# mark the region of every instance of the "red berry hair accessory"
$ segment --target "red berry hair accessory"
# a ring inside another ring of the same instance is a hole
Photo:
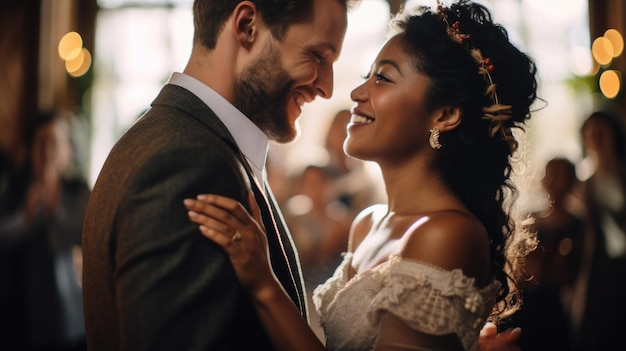
[[[437,8],[437,15],[446,25],[446,31],[451,40],[467,48],[470,54],[479,65],[478,73],[484,76],[488,84],[486,90],[485,95],[489,96],[494,104],[483,108],[484,114],[482,118],[490,121],[489,136],[494,137],[499,134],[503,139],[509,143],[512,153],[517,149],[518,144],[512,134],[511,128],[507,123],[512,115],[512,106],[500,104],[496,90],[496,86],[490,73],[495,70],[495,66],[491,59],[483,57],[479,48],[472,46],[470,34],[461,32],[461,22],[455,21],[451,26],[448,20],[448,8],[440,5]]]

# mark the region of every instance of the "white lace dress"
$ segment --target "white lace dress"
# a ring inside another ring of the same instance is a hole
[[[495,302],[495,293],[500,284],[495,281],[481,289],[477,289],[472,278],[465,277],[460,269],[449,271],[416,261],[404,259],[396,256],[372,269],[359,273],[348,281],[348,272],[352,259],[352,253],[346,253],[343,260],[331,278],[314,290],[313,300],[326,336],[326,347],[330,350],[356,350],[363,351],[372,349],[377,336],[378,325],[384,313],[391,313],[410,327],[425,333],[435,335],[456,334],[466,350],[476,351],[479,333]]]

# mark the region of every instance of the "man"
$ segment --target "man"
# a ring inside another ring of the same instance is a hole
[[[250,302],[240,288],[228,258],[221,248],[205,239],[188,219],[182,199],[204,193],[219,193],[246,203],[249,189],[253,191],[262,211],[275,273],[305,319],[307,311],[298,256],[266,182],[264,166],[269,140],[282,143],[291,141],[298,135],[297,122],[303,105],[318,96],[330,98],[333,87],[333,63],[339,55],[347,25],[347,0],[261,0],[247,1],[195,0],[194,5],[194,46],[184,73],[174,73],[152,104],[152,108],[121,138],[111,152],[96,182],[86,215],[83,234],[84,256],[84,302],[88,348],[92,350],[272,350]]]

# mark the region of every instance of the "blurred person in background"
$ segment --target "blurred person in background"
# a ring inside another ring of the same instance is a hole
[[[286,222],[293,236],[295,246],[298,250],[308,301],[312,305],[312,294],[314,289],[332,275],[334,269],[341,260],[341,254],[344,250],[352,220],[349,216],[347,206],[336,198],[337,189],[327,167],[314,165],[308,165],[298,174],[294,178],[294,194],[283,206]],[[315,311],[311,311],[309,317],[310,325],[319,326],[319,316]],[[323,339],[321,328],[316,328],[316,334]]]
[[[557,157],[549,160],[545,166],[545,173],[541,181],[541,185],[547,195],[549,202],[544,210],[532,214],[538,238],[538,248],[526,257],[527,268],[533,279],[526,284],[523,296],[523,306],[506,324],[521,327],[523,332],[520,338],[520,346],[522,350],[535,351],[549,350],[556,351],[572,351],[571,337],[571,321],[572,295],[579,273],[582,257],[585,228],[585,219],[577,193],[579,186],[574,163],[566,158]]]
[[[80,350],[85,348],[85,337],[80,276],[82,263],[81,246],[82,221],[90,192],[88,185],[75,167],[71,141],[69,120],[56,114],[43,114],[36,119],[29,144],[30,156],[28,166],[23,174],[12,178],[2,195],[0,210],[0,282],[2,311],[0,315],[0,344],[8,349],[31,350]]]
[[[336,200],[332,195],[336,193],[335,186],[326,167],[309,165],[294,179],[295,185],[295,194],[286,202],[286,222],[293,233],[295,245],[298,249],[306,284],[314,284],[313,288],[330,276],[336,265],[341,258],[339,254],[344,248],[351,221],[347,216],[347,210],[344,205]]]
[[[582,145],[585,158],[580,165],[588,177],[584,181],[582,188],[582,196],[588,221],[585,237],[583,262],[574,297],[572,316],[575,328],[573,332],[576,338],[573,344],[575,350],[586,351],[609,350],[623,343],[623,331],[626,326],[626,251],[626,134],[622,116],[607,112],[595,111],[583,123],[581,129]]]

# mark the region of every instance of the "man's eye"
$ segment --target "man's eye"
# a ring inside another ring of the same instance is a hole
[[[325,60],[325,56],[322,54],[318,52],[313,52],[313,56],[317,59],[318,62],[323,63]]]

